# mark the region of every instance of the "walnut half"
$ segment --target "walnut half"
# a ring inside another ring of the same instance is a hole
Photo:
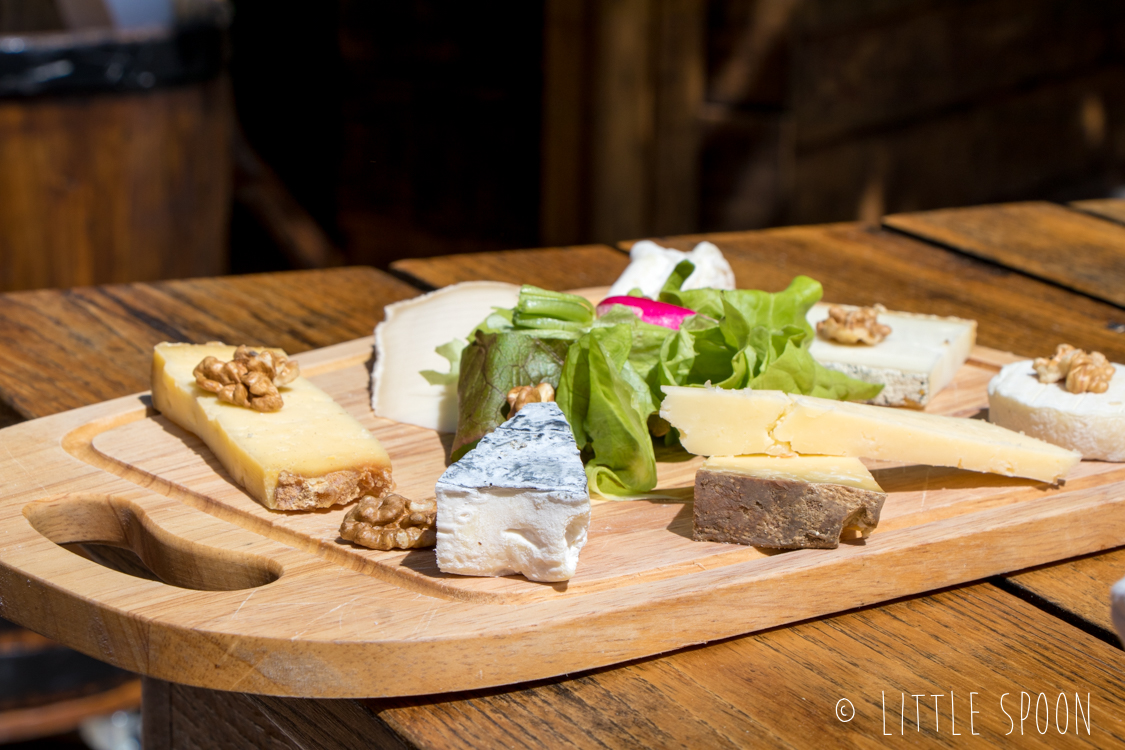
[[[555,400],[555,392],[553,386],[545,381],[536,386],[517,386],[512,388],[506,396],[510,409],[508,419],[514,417],[523,407],[529,403],[551,402]]]
[[[365,496],[346,514],[340,529],[340,536],[344,539],[369,548],[383,550],[421,548],[436,545],[436,499],[410,500],[394,493],[381,497]]]
[[[1033,367],[1041,383],[1054,383],[1065,379],[1065,387],[1069,392],[1077,394],[1086,392],[1103,393],[1107,391],[1110,381],[1115,373],[1115,367],[1099,352],[1086,352],[1067,344],[1060,344],[1052,358],[1042,357],[1033,362]]]
[[[299,376],[299,366],[284,355],[267,350],[255,351],[244,345],[237,348],[231,361],[225,363],[213,356],[205,357],[196,367],[193,372],[199,387],[217,394],[222,401],[264,412],[278,411],[284,404],[277,387],[286,385]]]
[[[890,327],[877,321],[878,313],[886,312],[886,308],[879,303],[871,307],[863,307],[848,309],[841,306],[834,305],[829,308],[829,314],[827,318],[817,323],[817,332],[830,340],[847,344],[877,344],[884,340],[892,331]]]

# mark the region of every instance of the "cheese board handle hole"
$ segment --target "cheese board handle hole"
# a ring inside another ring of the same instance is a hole
[[[105,495],[67,495],[33,502],[24,508],[24,515],[32,527],[46,538],[69,552],[117,572],[139,578],[157,581],[179,588],[209,591],[241,590],[259,587],[277,580],[282,574],[280,563],[259,556],[205,545],[181,538],[154,523],[140,506],[130,500]]]

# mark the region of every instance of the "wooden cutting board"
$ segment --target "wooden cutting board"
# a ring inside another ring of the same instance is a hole
[[[0,430],[0,615],[121,667],[180,683],[253,693],[330,698],[437,693],[509,684],[602,666],[1114,547],[1125,537],[1125,465],[1083,461],[1062,487],[951,469],[871,463],[876,478],[889,493],[879,527],[867,540],[842,544],[838,550],[765,551],[750,547],[691,541],[691,487],[699,459],[672,452],[659,456],[659,491],[639,499],[597,503],[576,578],[565,584],[536,584],[521,577],[475,578],[441,575],[431,550],[383,552],[356,547],[337,538],[344,509],[303,513],[267,511],[236,487],[203,444],[153,411],[142,393]],[[432,496],[434,482],[446,467],[450,437],[376,418],[369,408],[370,337],[298,356],[303,372],[334,396],[381,440],[392,458],[399,493],[410,497]],[[953,382],[927,410],[968,417],[986,407],[985,384],[1010,355],[978,347]],[[130,575],[74,553],[76,543],[108,544],[133,550],[161,580]]]

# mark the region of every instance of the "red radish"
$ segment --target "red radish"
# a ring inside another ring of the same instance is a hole
[[[678,306],[641,297],[621,296],[614,296],[604,300],[597,306],[596,311],[599,317],[605,314],[615,305],[622,305],[632,308],[633,312],[644,322],[676,330],[680,328],[682,321],[686,318],[695,314],[692,310]]]

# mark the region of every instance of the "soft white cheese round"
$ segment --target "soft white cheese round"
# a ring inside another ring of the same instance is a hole
[[[1125,365],[1113,364],[1116,372],[1106,392],[1074,394],[1067,391],[1063,383],[1044,384],[1039,382],[1030,359],[1005,366],[989,383],[989,420],[999,425],[1081,453],[1084,458],[1118,462],[1125,461]]]

